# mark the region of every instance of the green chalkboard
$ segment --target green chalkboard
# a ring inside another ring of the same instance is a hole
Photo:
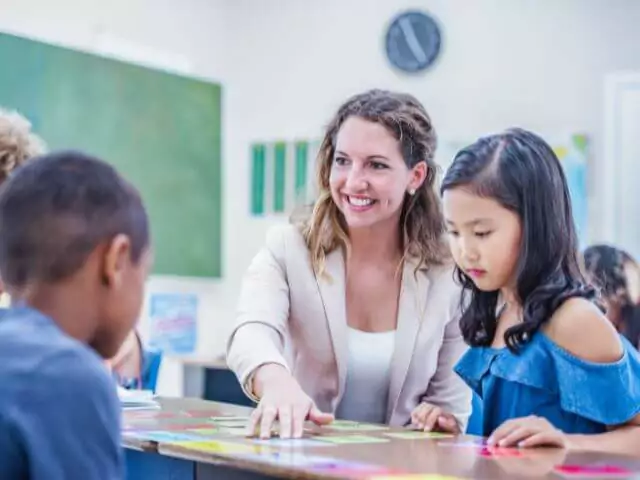
[[[221,86],[215,84],[6,34],[0,34],[0,106],[18,110],[30,119],[37,133],[43,137],[50,149],[68,148],[81,149],[109,161],[140,190],[149,212],[155,251],[155,273],[204,277],[220,277],[221,271]]]

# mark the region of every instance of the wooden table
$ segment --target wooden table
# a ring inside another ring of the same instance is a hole
[[[228,416],[247,417],[251,410],[245,407],[193,399],[161,399],[162,410],[125,412],[123,420],[123,441],[126,448],[130,479],[226,479],[231,480],[284,478],[291,479],[333,479],[338,478],[371,479],[411,479],[440,480],[461,478],[500,479],[564,478],[556,468],[563,465],[569,470],[575,466],[607,469],[609,473],[590,478],[640,478],[640,459],[591,453],[571,453],[557,449],[518,450],[514,449],[491,449],[481,445],[482,438],[468,436],[433,438],[396,438],[419,433],[397,428],[340,422],[334,427],[306,426],[304,442],[289,441],[286,446],[278,439],[263,442],[242,437],[242,419],[220,419]],[[342,442],[347,437],[373,443],[331,443],[327,439],[336,437]],[[402,474],[423,474],[403,478]],[[588,478],[572,476],[567,478]]]

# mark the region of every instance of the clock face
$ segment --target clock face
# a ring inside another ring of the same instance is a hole
[[[393,66],[405,72],[414,73],[422,71],[430,67],[439,55],[441,47],[441,33],[439,27],[433,18],[423,12],[415,11],[407,11],[394,18],[386,33],[385,44],[386,55]]]

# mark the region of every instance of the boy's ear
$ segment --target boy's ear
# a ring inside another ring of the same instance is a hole
[[[130,254],[131,246],[129,238],[123,234],[118,234],[108,244],[105,252],[102,275],[102,281],[105,286],[116,287],[122,282],[122,278],[123,272],[130,258]]]

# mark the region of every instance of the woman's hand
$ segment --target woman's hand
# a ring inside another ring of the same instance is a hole
[[[269,364],[259,368],[254,378],[254,385],[256,385],[256,391],[261,392],[259,404],[253,412],[250,419],[247,434],[254,437],[258,431],[260,438],[270,438],[275,421],[279,421],[279,434],[281,438],[301,438],[304,430],[304,423],[307,419],[319,425],[325,425],[333,422],[333,415],[321,412],[312,400],[301,388],[295,379],[280,365]]]
[[[423,402],[415,408],[411,415],[412,425],[424,431],[435,431],[456,434],[460,434],[461,432],[457,421],[453,415],[438,407],[425,402]]]

